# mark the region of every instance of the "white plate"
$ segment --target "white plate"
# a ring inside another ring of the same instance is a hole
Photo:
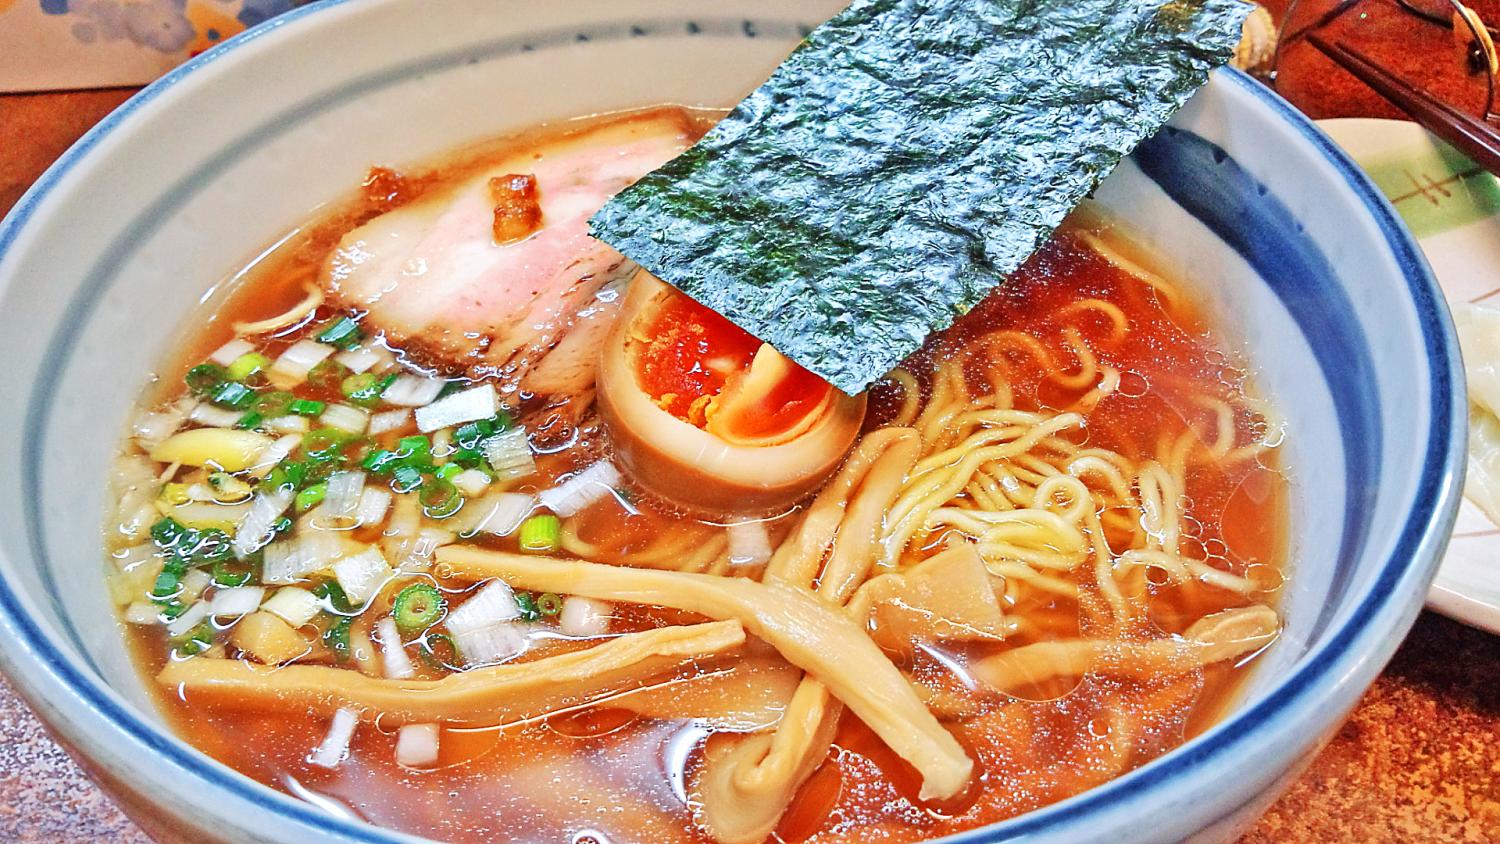
[[[1421,127],[1405,121],[1377,119],[1329,119],[1317,123],[1365,168],[1413,229],[1449,301],[1500,303],[1500,180],[1474,166]],[[1458,620],[1494,633],[1500,633],[1500,530],[1467,498],[1462,504],[1450,546],[1427,598],[1428,607]]]

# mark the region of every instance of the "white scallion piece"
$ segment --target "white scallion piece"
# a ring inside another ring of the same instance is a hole
[[[764,523],[757,521],[747,521],[732,524],[727,527],[727,539],[729,562],[733,565],[762,565],[770,560],[772,553],[769,535]]]
[[[143,413],[136,421],[133,427],[133,434],[138,443],[147,451],[164,441],[179,430],[197,403],[190,397],[183,397],[159,411]]]
[[[609,603],[576,596],[570,596],[564,599],[559,618],[559,628],[564,635],[580,637],[596,637],[608,634],[613,606]]]
[[[291,584],[303,580],[309,575],[327,568],[343,553],[344,544],[338,533],[322,531],[312,531],[292,539],[274,543],[266,547],[262,569],[262,582],[271,585]]]
[[[124,612],[124,620],[128,623],[137,625],[150,626],[160,624],[160,607],[152,602],[144,601],[135,601],[128,605]]]
[[[361,493],[355,510],[354,517],[357,523],[362,526],[374,526],[383,522],[390,507],[393,496],[389,490],[374,486],[365,486]]]
[[[427,433],[473,421],[494,417],[499,412],[499,399],[493,384],[486,383],[450,395],[419,408],[415,412],[418,430]]]
[[[468,498],[474,498],[481,495],[491,483],[488,474],[478,469],[469,469],[461,472],[450,480],[455,487]]]
[[[328,733],[320,744],[306,759],[311,764],[328,769],[336,768],[347,756],[352,738],[358,723],[358,716],[353,710],[342,708],[334,713]]]
[[[439,759],[440,728],[438,724],[407,724],[398,730],[395,752],[395,760],[398,765],[415,768],[423,768],[435,765]]]
[[[356,435],[361,435],[365,433],[369,423],[370,415],[367,411],[346,404],[330,404],[319,418],[322,425]]]
[[[212,502],[218,500],[212,488],[204,483],[195,483],[188,486],[184,492],[187,497],[190,501],[205,502]]]
[[[185,573],[180,580],[181,588],[178,598],[185,603],[196,600],[214,583],[212,577],[206,569],[194,568]]]
[[[318,597],[309,590],[293,586],[287,586],[276,591],[270,598],[265,601],[261,608],[280,617],[293,627],[299,627],[311,621],[321,609],[321,603]]]
[[[453,634],[454,642],[466,666],[471,668],[504,662],[524,653],[530,644],[524,628],[513,623],[500,623],[481,628]]]
[[[252,477],[259,479],[269,474],[273,468],[291,455],[298,447],[303,439],[300,433],[289,433],[276,439],[262,449],[255,459],[255,465],[250,468],[249,472]]]
[[[267,376],[271,383],[279,389],[289,389],[298,385],[305,381],[310,370],[333,354],[336,349],[309,339],[301,339],[284,351],[273,363],[267,372]]]
[[[259,608],[264,597],[265,588],[257,586],[244,586],[240,587],[219,588],[214,594],[210,602],[210,615],[215,618],[238,617],[254,612]]]
[[[422,407],[432,403],[446,386],[446,381],[412,373],[403,373],[382,394],[381,399],[390,404],[405,407]]]
[[[384,584],[391,578],[394,572],[378,548],[368,547],[358,553],[343,558],[333,564],[334,575],[350,601],[356,605],[363,605],[376,595]]]
[[[303,434],[310,430],[312,422],[306,417],[293,414],[282,415],[263,421],[263,427],[276,433],[287,434]]]
[[[500,580],[492,580],[447,614],[445,622],[450,632],[455,635],[475,631],[498,624],[512,621],[520,617],[520,608],[516,601],[515,594],[509,585]]]
[[[498,536],[507,536],[514,532],[536,507],[536,499],[530,494],[501,492],[488,495],[468,502],[461,517],[467,518],[462,524],[462,533],[469,535],[482,532]]]
[[[380,643],[382,655],[382,669],[384,676],[390,679],[405,679],[414,675],[414,668],[409,656],[406,652],[398,629],[393,617],[387,616],[376,624],[376,632]]]
[[[499,480],[513,480],[529,476],[535,473],[536,467],[524,426],[519,426],[487,438],[480,444],[484,456]]]
[[[330,521],[340,525],[355,521],[357,512],[366,483],[366,474],[362,471],[337,471],[328,476],[325,496],[321,507],[325,521]]]
[[[251,352],[255,351],[255,347],[249,342],[241,338],[235,338],[226,343],[209,355],[209,361],[227,367],[233,363],[242,356]]]
[[[431,437],[433,458],[438,465],[446,464],[449,458],[455,451],[453,444],[453,430],[449,428],[442,428],[433,433]]]
[[[185,635],[201,622],[208,618],[209,610],[208,602],[198,601],[190,606],[179,616],[168,623],[167,630],[170,637],[177,638]]]
[[[300,542],[294,539],[271,544],[265,547],[262,568],[262,581],[268,584],[283,584],[295,582],[303,577],[302,560],[298,553]]]
[[[412,411],[405,409],[398,409],[373,414],[369,419],[367,432],[372,436],[402,429],[410,423],[412,418]]]
[[[361,374],[386,364],[393,363],[394,359],[391,353],[382,348],[374,346],[364,346],[359,348],[340,352],[334,356],[334,360],[347,368],[355,374]]]
[[[402,574],[422,573],[430,570],[436,548],[455,542],[456,536],[451,532],[440,528],[423,527],[417,534],[405,559],[400,562],[399,567]]]
[[[250,506],[249,510],[237,528],[231,547],[238,558],[242,559],[266,546],[274,537],[274,526],[292,504],[295,493],[285,488],[257,493]]]
[[[218,407],[206,402],[197,404],[188,416],[189,421],[206,427],[227,428],[234,428],[245,414],[240,411],[230,410]]]
[[[599,461],[582,470],[560,486],[545,490],[537,494],[540,502],[559,516],[566,517],[571,516],[608,495],[621,480],[619,471],[607,461]]]

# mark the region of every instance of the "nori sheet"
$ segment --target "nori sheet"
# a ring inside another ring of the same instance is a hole
[[[1250,6],[1236,0],[859,0],[814,31],[769,78],[691,149],[620,193],[591,219],[592,234],[849,394],[858,393],[976,303],[1021,264],[1137,143],[1152,135],[1231,54]]]

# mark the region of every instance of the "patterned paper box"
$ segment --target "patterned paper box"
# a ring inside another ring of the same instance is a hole
[[[172,67],[259,22],[301,4],[307,0],[0,0],[0,91],[55,90],[145,84]]]

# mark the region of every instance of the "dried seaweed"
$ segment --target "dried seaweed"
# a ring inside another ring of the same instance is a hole
[[[813,32],[775,73],[690,150],[614,197],[591,221],[594,235],[850,394],[862,390],[982,298],[1030,255],[1068,214],[1137,144],[1154,133],[1231,54],[1249,6],[1235,0],[860,0]]]

